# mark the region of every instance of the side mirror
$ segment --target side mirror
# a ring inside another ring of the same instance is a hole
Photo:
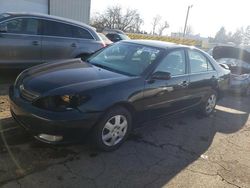
[[[0,33],[6,33],[7,31],[7,26],[5,24],[1,24],[0,27]]]
[[[158,71],[154,73],[153,72],[152,79],[161,80],[170,80],[171,78],[171,73],[167,72]]]

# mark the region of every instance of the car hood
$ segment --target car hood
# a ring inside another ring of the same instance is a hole
[[[95,66],[81,61],[80,59],[72,59],[74,60],[62,61],[64,62],[51,63],[39,66],[32,68],[25,72],[22,82],[23,86],[28,90],[41,95],[51,94],[55,93],[60,94],[60,92],[65,93],[73,93],[82,91],[96,87],[103,86],[131,79],[131,77],[109,71]]]
[[[250,54],[247,50],[240,48],[229,46],[217,46],[213,48],[212,55],[214,59],[229,58],[241,60],[250,64]]]

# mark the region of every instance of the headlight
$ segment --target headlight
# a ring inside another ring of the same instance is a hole
[[[73,98],[69,95],[63,95],[65,96],[61,96],[62,101],[66,103],[70,103],[72,99]]]
[[[83,96],[75,95],[64,95],[60,96],[59,95],[55,96],[51,96],[37,100],[35,104],[37,107],[52,111],[65,111],[70,110],[77,109],[77,107],[88,100],[88,98]]]

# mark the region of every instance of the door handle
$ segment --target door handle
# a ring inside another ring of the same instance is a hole
[[[72,42],[71,47],[75,48],[77,46],[75,45],[77,44],[73,43]]]
[[[178,85],[184,88],[188,87],[189,84],[188,81],[184,81],[178,84]]]
[[[33,40],[32,45],[37,46],[39,45],[39,42],[38,41],[34,41]]]

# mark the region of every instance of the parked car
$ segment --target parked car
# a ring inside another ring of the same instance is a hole
[[[6,13],[0,15],[0,68],[26,68],[30,66],[54,60],[74,58],[85,58],[101,48],[104,47],[102,40],[92,27],[82,23],[67,19],[53,16],[38,14],[14,13]]]
[[[69,142],[90,133],[97,147],[106,151],[111,151],[118,148],[126,139],[133,128],[147,121],[194,108],[204,115],[208,116],[212,113],[218,100],[228,85],[230,71],[226,70],[219,66],[213,58],[199,49],[158,41],[131,41],[118,42],[103,49],[93,55],[85,62],[77,59],[62,61],[52,64],[47,64],[34,67],[25,71],[18,76],[14,85],[10,89],[11,112],[14,119],[41,141],[51,143]]]
[[[231,71],[230,87],[230,90],[236,93],[239,93],[248,96],[250,96],[250,54],[247,50],[240,48],[228,46],[216,46],[212,51],[212,56],[216,59],[218,63],[223,64],[224,67],[226,64]]]
[[[106,37],[113,42],[117,42],[123,40],[130,40],[130,39],[127,35],[118,33],[110,33],[106,34]]]
[[[113,43],[113,42],[106,37],[103,33],[98,33],[98,34],[103,41],[106,46],[107,46]]]
[[[124,34],[125,36],[125,34],[122,30],[116,29],[114,29],[104,28],[102,32],[103,33],[107,33],[105,34],[109,33],[113,33]]]

